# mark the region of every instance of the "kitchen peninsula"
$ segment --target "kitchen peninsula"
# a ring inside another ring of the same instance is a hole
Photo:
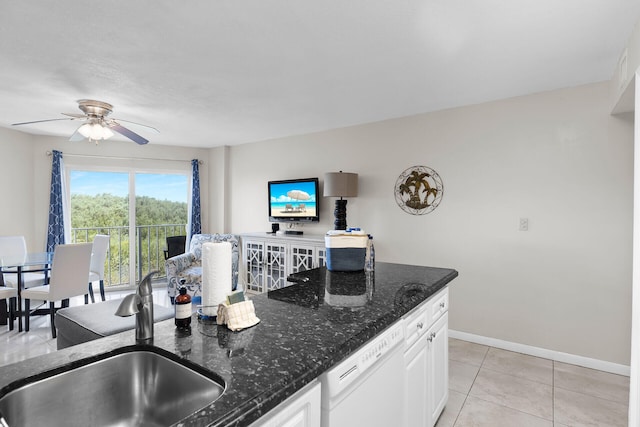
[[[177,331],[172,320],[156,323],[153,345],[177,355],[222,377],[226,383],[226,391],[215,403],[178,422],[175,426],[248,426],[313,381],[447,286],[459,274],[454,270],[448,269],[385,263],[377,263],[375,273],[333,273],[321,268],[294,274],[290,279],[294,282],[291,286],[252,297],[260,324],[235,334],[223,326],[200,324],[194,316],[190,336]],[[24,383],[24,378],[83,359],[134,344],[134,331],[128,331],[0,368],[0,397],[7,393],[15,382]]]

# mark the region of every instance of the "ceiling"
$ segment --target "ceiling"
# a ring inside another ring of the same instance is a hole
[[[11,127],[11,123],[64,117],[61,112],[78,113],[76,99],[95,99],[115,105],[111,116],[159,128],[159,135],[131,125],[131,129],[150,139],[152,144],[210,147],[245,143],[354,125],[610,79],[620,55],[640,14],[640,0],[199,0],[180,2],[174,0],[38,1],[3,1],[0,7],[0,127]],[[80,124],[73,121],[60,121],[11,128],[34,134],[70,136]]]

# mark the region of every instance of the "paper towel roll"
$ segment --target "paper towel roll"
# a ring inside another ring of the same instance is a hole
[[[232,291],[231,287],[232,265],[231,244],[228,242],[207,242],[202,245],[202,296],[203,314],[214,317],[217,313],[217,306],[221,303],[225,301],[227,295]]]

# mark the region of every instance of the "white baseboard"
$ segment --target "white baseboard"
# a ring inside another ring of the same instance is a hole
[[[620,375],[630,376],[630,366],[590,358],[561,352],[502,340],[453,330],[449,329],[449,337],[502,349],[552,360],[607,372]]]

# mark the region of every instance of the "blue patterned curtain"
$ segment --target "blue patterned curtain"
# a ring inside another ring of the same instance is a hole
[[[199,168],[199,162],[196,158],[191,161],[192,169],[191,199],[189,206],[189,240],[192,235],[201,234],[201,214],[200,191]]]
[[[63,168],[62,152],[54,150],[52,156],[52,169],[49,213],[47,235],[47,240],[46,251],[53,251],[56,245],[65,243],[64,215]]]

